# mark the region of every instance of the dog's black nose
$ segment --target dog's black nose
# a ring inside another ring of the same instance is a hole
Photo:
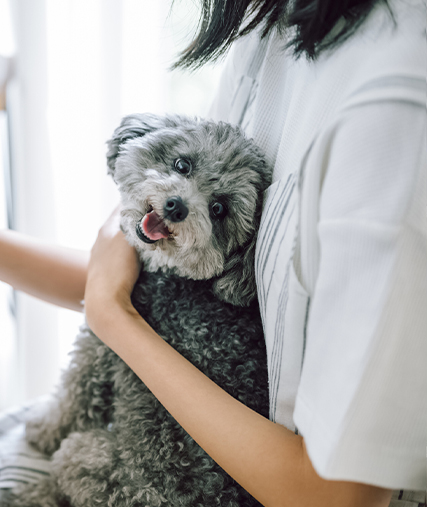
[[[184,220],[188,215],[189,211],[179,196],[174,196],[167,199],[164,206],[163,211],[164,209],[165,218],[167,218],[173,222],[180,222]]]

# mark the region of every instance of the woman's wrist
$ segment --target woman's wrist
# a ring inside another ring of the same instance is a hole
[[[90,276],[86,285],[85,300],[85,311],[87,323],[95,334],[103,340],[107,342],[108,335],[117,335],[117,324],[127,319],[131,320],[138,319],[142,320],[132,304],[130,294],[125,290],[121,288],[111,291],[111,288],[105,284],[97,282]]]

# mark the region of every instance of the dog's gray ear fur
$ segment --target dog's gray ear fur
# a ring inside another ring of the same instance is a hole
[[[129,140],[134,138],[143,136],[158,129],[170,126],[175,126],[178,122],[171,117],[161,117],[151,114],[146,113],[144,114],[135,114],[129,115],[123,118],[119,127],[114,132],[112,137],[107,143],[108,147],[107,156],[108,174],[114,177],[116,159],[120,153],[120,147]]]
[[[215,294],[222,300],[237,306],[249,306],[256,296],[255,263],[256,234],[249,244],[239,248],[226,262],[223,274],[219,279],[215,281],[213,288]]]

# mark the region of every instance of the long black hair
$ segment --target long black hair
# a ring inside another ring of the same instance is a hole
[[[283,33],[288,30],[289,36],[287,46],[292,48],[294,55],[298,57],[304,54],[310,59],[315,59],[323,49],[332,47],[342,42],[355,32],[365,19],[375,4],[382,2],[387,4],[387,0],[201,0],[201,12],[198,33],[193,41],[180,55],[175,67],[195,69],[210,61],[216,61],[228,48],[232,42],[257,28],[261,29],[261,36],[266,37],[274,28]],[[344,19],[341,28],[332,36],[324,39],[340,18]]]

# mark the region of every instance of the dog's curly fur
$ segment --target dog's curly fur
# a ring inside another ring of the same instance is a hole
[[[270,171],[258,149],[236,128],[229,125],[175,116],[160,118],[149,115],[133,115],[125,118],[109,142],[108,162],[109,170],[119,187],[122,199],[122,227],[129,242],[137,249],[144,266],[132,296],[134,307],[162,337],[223,389],[251,408],[268,418],[268,390],[265,346],[255,293],[254,260],[256,233],[260,218],[263,192],[269,183]],[[83,325],[77,339],[70,366],[64,374],[61,387],[49,406],[34,414],[27,424],[27,439],[39,449],[52,456],[52,475],[37,485],[26,487],[0,502],[1,506],[28,507],[92,507],[97,505],[115,507],[173,507],[254,506],[259,504],[239,486],[195,443],[122,360]],[[154,241],[140,232],[144,217],[153,210],[169,236]],[[180,197],[189,212],[185,220],[174,219],[166,213],[164,203],[171,195]],[[176,167],[176,159],[185,159],[189,173],[183,175]],[[211,208],[219,201],[221,213],[215,216]]]

